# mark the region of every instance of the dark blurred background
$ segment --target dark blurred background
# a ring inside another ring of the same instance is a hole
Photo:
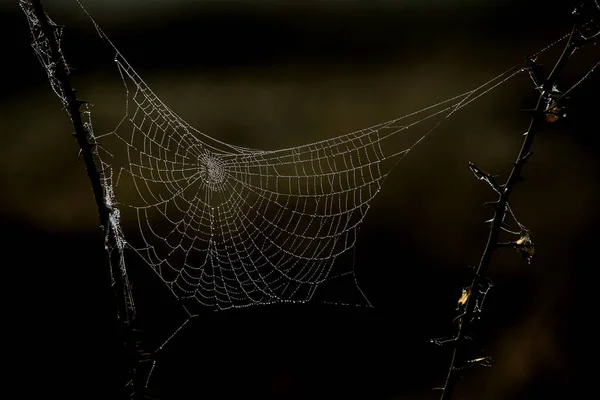
[[[333,1],[205,0],[93,1],[83,3],[120,50],[162,100],[196,128],[218,139],[244,146],[271,149],[333,137],[406,114],[477,86],[568,33],[573,1]],[[202,315],[173,340],[158,361],[150,394],[165,399],[219,399],[242,398],[293,399],[434,399],[440,394],[430,389],[442,385],[451,353],[432,346],[429,339],[451,334],[454,309],[469,266],[477,263],[484,247],[491,210],[481,206],[495,195],[467,169],[468,160],[505,178],[530,119],[522,110],[533,106],[536,95],[525,73],[459,112],[418,147],[392,173],[363,225],[356,251],[356,276],[374,308],[331,306],[317,301],[307,306],[270,306]],[[4,350],[8,352],[5,391],[15,389],[21,398],[119,398],[124,370],[94,202],[68,119],[31,50],[27,22],[16,1],[0,0],[3,76],[0,97],[0,173],[4,287]],[[536,140],[533,159],[525,168],[525,183],[517,186],[511,203],[521,222],[531,230],[539,246],[530,266],[515,252],[497,253],[490,272],[495,285],[487,300],[477,339],[495,361],[494,368],[470,370],[458,385],[456,399],[491,399],[574,398],[593,390],[586,373],[595,331],[585,325],[594,312],[593,283],[588,277],[597,265],[598,184],[598,72],[572,93],[568,117],[544,128]],[[63,46],[80,97],[93,102],[96,133],[112,128],[123,114],[124,94],[110,55],[74,1],[43,2],[54,21],[67,26]],[[165,338],[185,319],[179,307],[148,269],[133,262],[129,264],[141,324],[149,344]],[[575,54],[563,78],[572,82],[598,61],[597,44]],[[323,288],[319,296],[352,302],[352,281]],[[561,48],[545,53],[547,67]]]

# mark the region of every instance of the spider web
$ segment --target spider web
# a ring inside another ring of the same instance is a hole
[[[155,272],[179,300],[191,299],[203,306],[219,309],[283,302],[307,302],[312,298],[320,284],[340,276],[353,275],[356,287],[369,307],[368,300],[358,285],[353,270],[333,273],[335,262],[355,246],[361,224],[388,174],[415,146],[454,113],[525,70],[521,65],[516,65],[477,88],[407,115],[358,131],[309,144],[276,150],[253,149],[224,143],[193,128],[162,102],[143,80],[84,9],[99,34],[112,48],[126,94],[125,114],[113,131],[97,135],[90,130],[93,139],[99,141],[97,154],[105,171],[105,184],[113,205],[137,220],[138,233],[127,235],[127,247],[134,250]]]
[[[108,136],[120,139],[127,162],[117,170],[114,185],[119,204],[133,210],[139,226],[140,243],[130,244],[164,281],[177,298],[193,298],[203,305],[224,308],[284,301],[301,302],[310,300],[319,284],[331,278],[332,267],[338,258],[354,246],[359,229],[386,176],[403,157],[444,119],[489,89],[518,73],[518,69],[476,91],[466,93],[408,116],[396,119],[352,133],[306,145],[271,151],[249,149],[222,143],[192,128],[160,101],[118,52],[116,60],[127,91],[127,110],[123,120],[112,133],[96,137],[104,144]],[[397,148],[398,136],[424,122],[429,122],[429,129],[407,145]],[[119,196],[119,187],[135,187],[134,195],[130,200]],[[102,158],[105,167],[116,167],[116,152],[110,159]]]

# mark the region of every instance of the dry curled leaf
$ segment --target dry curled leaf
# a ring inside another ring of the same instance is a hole
[[[461,295],[458,301],[458,305],[461,306],[465,306],[470,296],[471,292],[470,288],[463,288],[462,291]]]
[[[529,263],[535,252],[536,245],[533,240],[533,239],[529,233],[525,233],[517,240],[513,242],[514,247],[521,253],[524,258],[525,257]]]

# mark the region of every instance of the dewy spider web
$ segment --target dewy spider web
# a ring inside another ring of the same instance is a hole
[[[383,181],[393,166],[415,145],[394,152],[381,144],[418,123],[434,117],[445,117],[468,102],[475,92],[469,92],[410,116],[394,120],[353,133],[307,145],[272,151],[252,150],[218,142],[193,129],[171,111],[154,95],[118,52],[116,61],[128,91],[127,114],[121,124],[110,135],[118,137],[125,144],[127,164],[118,171],[114,186],[132,185],[137,195],[128,206],[135,210],[143,243],[135,249],[179,298],[193,297],[203,305],[224,308],[271,302],[310,300],[319,284],[330,278],[331,268],[338,257],[354,246],[359,227]]]
[[[337,259],[355,245],[358,232],[373,199],[379,192],[384,179],[409,151],[455,112],[526,69],[516,65],[477,88],[413,113],[356,132],[306,145],[271,151],[259,150],[226,144],[194,129],[165,105],[149,88],[85,10],[102,38],[112,46],[127,95],[125,115],[114,131],[92,137],[101,141],[97,154],[106,172],[105,186],[112,204],[135,214],[139,228],[138,243],[129,235],[127,245],[141,256],[179,299],[192,299],[204,306],[222,309],[278,302],[304,302],[310,300],[320,284],[332,278],[332,268]],[[427,127],[412,139],[407,133],[423,126]],[[133,197],[128,198],[125,187],[135,188]]]

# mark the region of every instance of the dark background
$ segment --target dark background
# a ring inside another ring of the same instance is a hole
[[[524,1],[155,1],[89,1],[84,4],[157,95],[192,125],[221,140],[245,146],[272,149],[331,137],[397,117],[478,86],[569,32],[571,2]],[[485,243],[490,210],[481,205],[495,197],[467,168],[468,160],[505,178],[528,123],[529,115],[519,110],[534,106],[536,94],[524,74],[461,111],[412,152],[391,175],[365,221],[356,250],[356,275],[375,309],[324,305],[318,299],[309,306],[268,306],[202,315],[173,340],[159,359],[152,384],[152,395],[165,399],[267,398],[272,399],[431,399],[439,395],[430,388],[442,385],[451,354],[430,344],[429,338],[451,334],[455,306],[469,265],[477,263]],[[0,99],[0,174],[4,302],[5,391],[16,390],[20,398],[118,398],[123,376],[106,266],[93,200],[68,119],[50,88],[31,48],[27,23],[16,2],[4,0],[0,1],[3,75]],[[494,368],[469,371],[458,385],[457,399],[490,399],[573,398],[594,390],[587,373],[596,332],[586,324],[594,316],[594,281],[589,278],[597,267],[598,177],[598,72],[572,94],[569,117],[543,129],[534,145],[535,154],[525,170],[525,183],[516,187],[511,203],[521,222],[531,229],[540,248],[529,266],[515,252],[497,253],[490,272],[496,285],[490,294],[477,338],[495,362]],[[93,102],[97,133],[119,121],[125,99],[110,57],[74,1],[47,1],[47,10],[55,22],[67,25],[63,46],[80,97]],[[133,262],[129,264],[141,324],[149,345],[166,337],[185,319],[174,301],[149,270]],[[573,57],[563,79],[570,83],[598,61],[596,44]],[[339,282],[320,291],[318,297],[353,302],[352,282]],[[548,51],[547,64],[558,55]]]

